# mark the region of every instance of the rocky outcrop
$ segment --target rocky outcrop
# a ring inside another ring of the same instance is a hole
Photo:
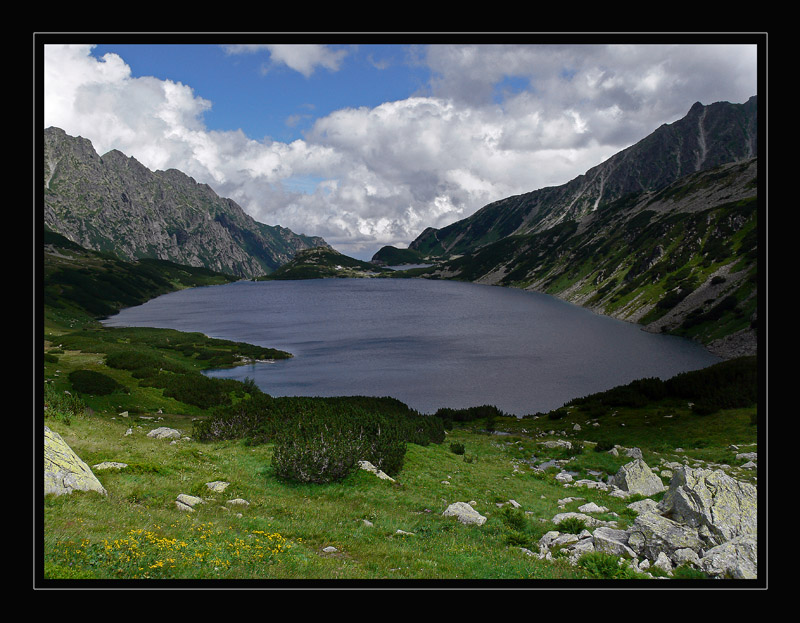
[[[579,534],[562,534],[557,531],[548,532],[539,542],[540,558],[550,558],[557,551],[575,565],[586,552],[603,552],[617,557],[637,572],[649,573],[655,569],[670,576],[677,566],[687,566],[703,571],[712,578],[733,579],[757,579],[757,491],[754,485],[738,481],[719,470],[695,469],[683,465],[677,468],[662,501],[644,500],[630,504],[628,508],[639,513],[630,527],[624,530],[594,520],[584,522],[592,531],[584,530]],[[553,518],[554,523],[564,518],[562,513]],[[645,472],[640,464],[635,469]]]
[[[719,470],[695,469],[685,467],[677,470],[672,479],[669,490],[657,507],[660,512],[678,522],[696,528],[706,542],[715,545],[720,545],[738,538],[757,538],[757,490],[754,485],[736,480]]]
[[[103,486],[86,463],[80,459],[58,433],[45,426],[44,431],[44,489],[45,495],[49,494],[60,495],[69,494],[75,491],[95,491],[103,495],[107,493]]]

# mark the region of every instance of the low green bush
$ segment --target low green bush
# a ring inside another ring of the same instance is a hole
[[[589,552],[580,557],[577,562],[577,565],[586,571],[591,577],[599,579],[639,579],[645,577],[643,574],[639,574],[626,564],[621,565],[617,556],[601,552]]]
[[[578,517],[567,517],[557,524],[558,530],[562,532],[573,534],[578,534],[585,530],[587,526],[584,520]]]
[[[343,479],[354,469],[358,461],[368,461],[389,475],[396,475],[402,468],[406,450],[406,445],[399,425],[393,420],[358,410],[332,413],[319,409],[289,419],[276,435],[272,461],[278,477],[301,482],[324,483]]]
[[[96,371],[90,370],[80,369],[74,371],[69,374],[69,380],[74,390],[79,393],[93,395],[106,395],[117,392],[128,393],[128,389],[109,376]]]
[[[45,415],[49,418],[55,419],[69,425],[74,417],[82,416],[85,412],[85,405],[80,398],[69,393],[57,390],[50,383],[45,383],[44,388],[44,403]]]

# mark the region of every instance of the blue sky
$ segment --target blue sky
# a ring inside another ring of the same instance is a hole
[[[707,41],[627,39],[608,40],[514,38],[442,41],[411,37],[408,44],[382,37],[318,37],[296,41],[278,37],[270,39],[168,37],[155,40],[49,36],[44,44],[44,124],[90,140],[100,155],[116,148],[153,170],[177,168],[233,200],[258,221],[322,237],[340,251],[366,260],[385,243],[405,248],[426,226],[442,227],[504,197],[566,182],[657,129],[684,116],[694,102],[743,102],[757,93],[757,48],[754,37],[716,38]]]
[[[302,138],[302,132],[312,124],[314,119],[343,108],[374,107],[384,102],[403,99],[416,91],[425,90],[431,73],[426,66],[413,64],[412,51],[405,45],[330,45],[328,51],[341,56],[335,70],[323,66],[315,67],[306,75],[282,62],[272,62],[268,53],[230,53],[221,45],[179,44],[125,44],[97,45],[91,55],[99,60],[107,53],[117,54],[123,58],[135,76],[149,76],[182,83],[191,87],[196,95],[213,103],[212,108],[203,115],[208,129],[223,131],[241,128],[250,138],[289,141]]]

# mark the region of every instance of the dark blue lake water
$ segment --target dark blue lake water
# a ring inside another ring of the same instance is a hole
[[[246,282],[178,291],[125,310],[103,322],[109,326],[144,326],[203,332],[207,336],[251,343],[292,352],[293,359],[209,372],[210,376],[239,379],[252,378],[262,390],[274,396],[329,396],[352,395],[391,396],[426,414],[442,407],[464,407],[491,404],[518,416],[555,409],[572,399],[646,377],[668,378],[680,372],[702,368],[721,361],[696,343],[680,338],[643,332],[637,325],[605,317],[546,295],[520,290],[458,282],[411,279],[327,279],[321,280]]]

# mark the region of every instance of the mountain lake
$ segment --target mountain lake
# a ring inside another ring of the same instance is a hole
[[[241,281],[225,285],[187,289],[164,295],[104,320],[105,326],[142,326],[202,332],[208,336],[275,348],[293,353],[293,358],[272,363],[257,363],[206,372],[214,378],[252,379],[263,391],[274,396],[392,396],[424,414],[442,407],[459,408],[493,404],[505,412],[519,416],[550,411],[571,400],[646,377],[668,378],[682,372],[704,368],[721,360],[690,340],[643,331],[639,325],[605,317],[548,295],[516,289],[443,280],[373,278],[369,279],[323,279],[288,281]]]

